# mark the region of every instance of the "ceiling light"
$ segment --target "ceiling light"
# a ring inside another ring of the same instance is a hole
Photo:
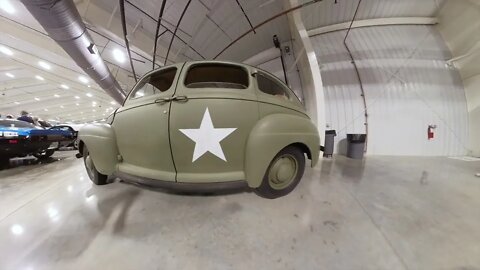
[[[0,52],[1,52],[6,55],[10,56],[13,55],[13,51],[10,50],[10,49],[3,46],[0,46]]]
[[[69,89],[69,86],[64,84],[61,84],[60,87],[64,89]]]
[[[33,98],[37,101],[39,101],[41,100],[37,97]]]
[[[87,93],[86,96],[89,97],[93,97],[93,95],[91,93]]]
[[[81,105],[79,103],[75,103],[76,107],[77,106]]]
[[[18,105],[21,103],[16,101],[14,103]]]
[[[15,13],[15,9],[12,4],[11,4],[9,0],[0,0],[0,9],[1,9],[10,14],[11,14]]]
[[[79,81],[85,84],[86,84],[90,81],[85,77],[83,76],[79,76],[78,79]]]
[[[36,75],[35,78],[39,80],[43,81],[46,80],[42,77],[38,75]]]
[[[80,97],[79,96],[75,96],[75,99],[80,99]]]
[[[21,225],[15,224],[12,226],[11,227],[11,232],[15,235],[19,235],[23,234],[24,230],[24,229]]]
[[[38,64],[39,66],[45,69],[49,70],[51,69],[51,65],[43,61],[39,61]]]
[[[54,93],[54,97],[59,98],[60,96],[61,95],[55,94]]]
[[[7,72],[4,74],[8,77],[13,78],[16,77],[12,74],[8,72]]]
[[[120,63],[124,63],[125,61],[125,56],[124,52],[119,49],[114,49],[112,53],[114,58],[115,58],[116,61]]]

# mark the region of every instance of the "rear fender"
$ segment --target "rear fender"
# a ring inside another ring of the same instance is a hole
[[[79,132],[78,138],[83,147],[87,147],[91,158],[98,172],[105,175],[112,175],[116,170],[118,159],[117,161],[118,151],[116,141],[115,133],[112,127],[107,124],[89,124],[82,127]]]
[[[272,114],[260,119],[252,130],[248,139],[245,158],[245,169],[246,179],[249,186],[255,188],[259,186],[270,163],[277,153],[289,145],[297,145],[304,151],[308,150],[307,154],[311,161],[312,168],[317,164],[319,157],[319,146],[320,142],[318,130],[310,119],[296,115],[284,114]]]

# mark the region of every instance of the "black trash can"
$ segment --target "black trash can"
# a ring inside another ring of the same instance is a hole
[[[347,157],[354,159],[362,159],[364,155],[365,144],[366,138],[366,134],[347,134]]]
[[[323,152],[324,152],[323,157],[332,157],[334,150],[334,137],[337,135],[335,130],[326,130],[325,133],[325,144]]]

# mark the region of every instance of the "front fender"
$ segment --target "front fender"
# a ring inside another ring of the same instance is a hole
[[[79,132],[78,138],[88,149],[91,158],[98,172],[107,175],[111,175],[116,169],[118,152],[115,133],[112,127],[107,124],[89,124],[82,127]]]
[[[285,114],[272,114],[260,119],[250,133],[247,143],[245,159],[245,169],[246,179],[249,186],[254,188],[260,186],[265,173],[270,163],[278,152],[289,145],[296,144],[301,145],[303,149],[308,149],[312,167],[317,164],[319,157],[319,150],[320,142],[318,130],[311,120],[307,118],[295,115]]]

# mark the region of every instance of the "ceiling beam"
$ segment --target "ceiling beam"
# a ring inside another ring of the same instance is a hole
[[[351,29],[356,28],[374,26],[399,25],[433,25],[438,23],[438,19],[434,17],[397,17],[393,18],[381,18],[361,20],[354,21],[352,25],[351,24]],[[330,25],[308,30],[308,35],[313,36],[336,31],[345,30],[349,29],[351,22],[349,21],[347,22]]]

